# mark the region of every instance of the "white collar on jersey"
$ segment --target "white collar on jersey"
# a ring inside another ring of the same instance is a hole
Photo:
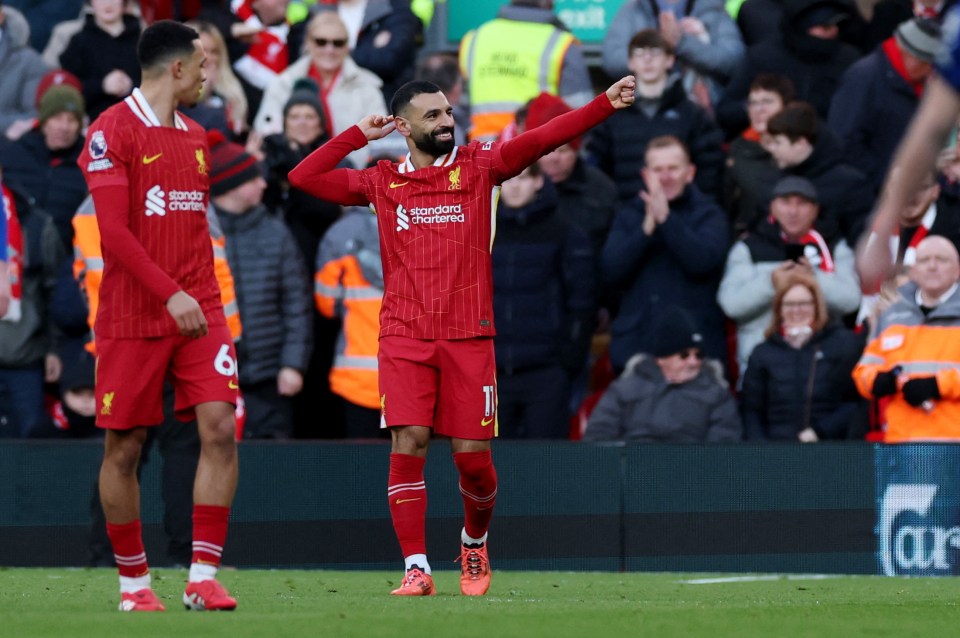
[[[142,122],[146,127],[159,127],[163,126],[150,105],[138,87],[135,87],[131,95],[123,100],[131,110]],[[174,110],[174,120],[175,128],[186,131],[188,128],[178,112]]]
[[[432,166],[437,167],[442,167],[451,165],[455,160],[458,151],[458,147],[454,147],[454,149],[449,153],[439,157],[435,161]],[[417,170],[410,159],[411,155],[408,153],[405,159],[398,167],[398,172],[402,174],[411,173]]]

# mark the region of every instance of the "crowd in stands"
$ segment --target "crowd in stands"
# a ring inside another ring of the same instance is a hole
[[[583,46],[559,19],[552,0],[505,0],[496,19],[475,23],[458,46],[429,43],[433,3],[416,0],[65,0],[54,2],[0,1],[0,437],[94,437],[92,326],[103,258],[82,171],[97,147],[85,129],[104,110],[131,97],[140,80],[136,49],[140,31],[152,20],[172,17],[196,28],[207,56],[203,98],[183,111],[209,132],[211,197],[208,214],[215,257],[222,261],[226,313],[236,312],[243,438],[375,438],[381,436],[376,368],[377,319],[383,288],[375,217],[364,209],[343,209],[291,187],[287,175],[305,156],[370,113],[386,113],[396,87],[415,77],[438,83],[455,109],[457,143],[510,138],[588,102],[600,86],[629,72],[637,79],[637,101],[580,138],[557,149],[501,186],[493,261],[500,436],[522,438],[687,442],[883,440],[888,414],[895,440],[908,440],[911,409],[934,437],[960,438],[960,432],[936,430],[947,417],[932,406],[950,393],[940,374],[915,379],[889,343],[952,322],[960,267],[920,273],[931,260],[954,264],[960,240],[960,156],[956,135],[941,156],[940,168],[901,216],[900,236],[868,238],[893,244],[901,279],[863,291],[854,266],[854,249],[869,233],[867,219],[936,61],[946,3],[932,0],[878,0],[871,7],[851,0],[622,0],[591,69]],[[345,167],[402,159],[406,145],[396,134],[349,155]]]

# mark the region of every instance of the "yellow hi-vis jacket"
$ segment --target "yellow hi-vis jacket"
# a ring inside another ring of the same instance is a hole
[[[380,409],[377,360],[379,331],[379,315],[382,303],[383,284],[375,219],[367,209],[360,212],[348,213],[328,230],[321,244],[317,260],[318,268],[315,277],[314,298],[318,311],[327,317],[341,316],[343,321],[329,378],[331,391],[360,407]]]
[[[506,126],[513,122],[516,110],[542,92],[558,95],[563,61],[569,47],[576,41],[573,35],[550,24],[496,18],[467,33],[462,40],[460,48],[460,68],[469,85],[471,120],[470,140],[494,140]]]
[[[102,254],[101,239],[92,197],[88,196],[81,204],[74,216],[72,222],[74,230],[74,252],[73,273],[87,301],[88,307],[88,325],[93,332],[99,301],[99,288],[102,280],[104,264]],[[227,325],[235,342],[239,340],[242,331],[233,278],[227,262],[225,250],[225,237],[216,225],[211,225],[210,229],[213,248],[215,273],[220,289]],[[91,340],[87,345],[89,352],[94,353],[95,341]]]

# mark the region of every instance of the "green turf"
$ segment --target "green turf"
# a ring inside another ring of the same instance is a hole
[[[396,599],[386,594],[396,584],[400,573],[311,571],[224,571],[221,580],[239,600],[238,612],[202,613],[184,611],[180,599],[186,571],[154,569],[154,587],[169,609],[163,614],[123,614],[117,611],[116,572],[104,569],[0,569],[0,637],[104,638],[108,636],[157,636],[195,638],[219,636],[340,637],[430,637],[573,636],[587,638],[630,636],[708,636],[712,638],[767,636],[851,637],[856,636],[950,636],[960,632],[960,578],[914,579],[855,576],[821,578],[783,577],[768,581],[695,584],[686,581],[710,575],[541,572],[494,572],[493,587],[485,598],[460,597],[455,571],[435,572],[439,595],[423,599]]]

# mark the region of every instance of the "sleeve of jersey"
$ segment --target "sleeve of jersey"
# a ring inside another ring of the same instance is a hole
[[[115,259],[143,285],[164,303],[174,294],[180,290],[180,286],[151,259],[129,228],[129,208],[127,187],[122,185],[99,186],[91,192],[94,203],[104,254]]]
[[[529,130],[502,144],[494,146],[495,152],[492,168],[497,182],[502,181],[519,174],[528,166],[544,155],[581,135],[613,114],[615,110],[605,94],[601,94],[582,107],[559,116],[540,126]]]
[[[367,205],[369,201],[362,188],[359,171],[354,169],[336,168],[337,164],[353,151],[363,148],[367,143],[366,137],[358,127],[353,126],[333,138],[312,153],[295,167],[288,175],[290,183],[294,187],[320,199],[343,205]]]

